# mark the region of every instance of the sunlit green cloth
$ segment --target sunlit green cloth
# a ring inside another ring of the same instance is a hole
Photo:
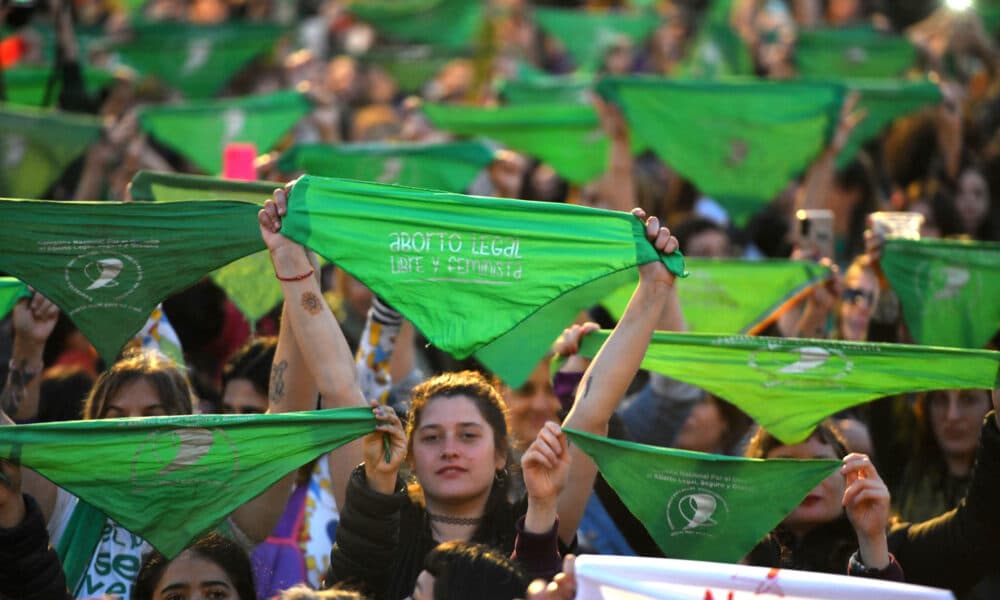
[[[661,22],[655,13],[636,13],[592,12],[580,10],[535,6],[532,12],[535,20],[545,32],[557,38],[572,58],[577,69],[588,72],[595,72],[599,67],[604,54],[616,43],[622,40],[634,46],[640,46]]]
[[[12,310],[17,301],[23,298],[27,298],[31,296],[27,286],[17,279],[10,277],[0,277],[0,320],[6,317],[8,313]]]
[[[69,165],[81,157],[89,145],[100,137],[103,123],[96,117],[66,113],[23,106],[0,105],[0,197],[40,198],[58,180]]]
[[[736,223],[742,223],[751,214],[768,203],[796,177],[804,171],[826,145],[837,122],[845,91],[842,86],[801,82],[766,82],[754,80],[700,81],[680,81],[657,78],[605,78],[598,83],[597,92],[622,107],[632,136],[640,138],[665,162],[695,184],[701,192],[721,202]]]
[[[542,76],[526,79],[504,81],[500,90],[507,104],[511,105],[565,103],[574,104],[591,104],[591,90],[594,84],[594,77],[587,75],[575,75],[571,76]]]
[[[161,203],[65,202],[0,200],[0,219],[8,229],[0,239],[0,269],[18,277],[57,304],[96,348],[104,360],[110,364],[124,343],[140,329],[160,301],[192,284],[216,268],[264,248],[255,216],[259,207],[251,203],[218,201]]]
[[[227,515],[271,486],[282,477],[318,456],[375,430],[370,407],[349,408],[268,415],[199,415],[43,423],[6,427],[0,437],[0,458],[12,460],[34,470],[106,514],[171,558],[199,535],[223,520]]]
[[[465,0],[395,0],[388,2],[381,0],[351,0],[347,8],[357,17],[373,26],[376,31],[392,39],[407,42],[425,43],[439,48],[458,49],[470,46],[483,26],[484,3]]]
[[[976,348],[983,348],[1000,329],[1000,244],[963,242],[943,240],[925,240],[915,241],[896,239],[887,241],[880,262],[882,269],[901,302],[904,318],[910,333],[917,342],[922,344]]]
[[[754,459],[709,454],[657,447],[600,437],[567,429],[567,433],[573,443],[595,460],[601,473],[627,507],[644,526],[667,557],[735,563],[752,550],[760,540],[789,514],[813,488],[837,470],[842,462],[836,460]]]
[[[147,107],[140,114],[141,127],[157,140],[191,161],[207,174],[220,174],[223,169],[223,153],[228,143],[247,142],[254,144],[259,154],[269,152],[311,109],[312,105],[302,94],[292,91],[222,100],[195,102],[178,105],[162,105]]]
[[[467,196],[396,186],[304,176],[294,186],[281,233],[309,247],[352,274],[406,316],[435,345],[461,359],[472,354],[511,384],[520,385],[547,351],[552,341],[579,313],[628,281],[636,281],[636,266],[661,259],[675,273],[685,272],[681,255],[660,256],[646,238],[643,224],[630,214],[569,205]]]
[[[723,334],[758,332],[779,317],[781,312],[830,276],[830,269],[814,262],[777,259],[755,261],[734,259],[713,259],[686,257],[686,263],[692,274],[677,290],[688,331]],[[635,287],[625,286],[601,302],[615,319],[620,319]]]
[[[903,36],[880,32],[868,26],[850,28],[803,30],[799,31],[795,49],[795,61],[799,75],[809,77],[869,78],[885,78],[898,76],[914,65],[918,53],[916,48]]]
[[[862,343],[822,340],[656,332],[643,361],[643,367],[704,389],[736,405],[782,442],[792,444],[804,441],[822,419],[841,410],[889,395],[940,389],[988,389],[1000,386],[1000,352],[893,344]],[[585,336],[579,353],[588,357],[594,356],[610,332],[604,331]]]
[[[492,162],[495,153],[490,146],[480,141],[462,141],[460,142],[425,144],[397,143],[349,144],[340,145],[318,144],[301,144],[294,146],[281,156],[277,164],[278,169],[285,173],[303,172],[314,175],[388,183],[463,193],[481,171]]]
[[[592,106],[576,104],[557,104],[549,103],[487,108],[445,105],[425,105],[422,109],[435,127],[460,135],[486,137],[500,142],[514,150],[533,156],[548,164],[561,176],[574,183],[585,183],[600,177],[607,168],[610,147],[607,136],[602,131],[596,111]]]
[[[194,26],[177,23],[158,22],[134,24],[132,38],[114,47],[123,62],[145,75],[156,77],[193,100],[214,97],[233,76],[255,58],[270,51],[279,38],[286,32],[285,26],[268,23],[232,23],[208,26]]]
[[[48,83],[52,73],[52,69],[47,67],[32,67],[20,66],[3,71],[3,79],[7,102],[14,104],[39,107],[43,106]],[[111,72],[100,69],[83,67],[83,76],[86,90],[89,94],[94,95],[114,81],[115,75]],[[55,106],[58,99],[61,87],[61,82],[57,76],[49,98],[49,106]]]

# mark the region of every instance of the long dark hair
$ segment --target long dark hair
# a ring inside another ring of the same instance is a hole
[[[502,600],[524,597],[529,582],[519,567],[507,557],[494,549],[484,545],[461,542],[447,542],[439,545],[426,556],[423,569],[435,577],[433,599],[438,600],[463,600],[469,598],[484,600]]]
[[[247,553],[233,541],[215,532],[211,532],[198,538],[183,551],[214,563],[224,571],[233,584],[239,600],[256,600],[256,593],[251,564]],[[151,600],[167,568],[172,561],[156,550],[144,555],[133,589],[132,600]]]

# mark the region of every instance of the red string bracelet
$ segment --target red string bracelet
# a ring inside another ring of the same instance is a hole
[[[314,274],[314,269],[311,268],[309,271],[301,275],[290,277],[282,277],[276,274],[276,278],[280,281],[285,282],[291,282],[300,281],[306,279]]]

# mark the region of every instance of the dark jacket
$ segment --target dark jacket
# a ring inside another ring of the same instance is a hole
[[[34,498],[23,494],[26,511],[25,518],[14,528],[0,528],[0,597],[21,600],[65,600],[70,597],[67,591],[66,580],[56,552],[49,546],[49,538],[41,510]]]

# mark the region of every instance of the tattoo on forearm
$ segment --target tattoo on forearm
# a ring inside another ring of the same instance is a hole
[[[320,313],[322,309],[321,299],[314,293],[308,291],[302,294],[302,307],[311,315],[316,315]]]
[[[270,391],[269,395],[270,399],[273,404],[278,404],[284,399],[285,389],[284,375],[288,365],[288,360],[282,360],[273,364],[270,380]]]
[[[591,389],[591,385],[593,381],[593,375],[590,376],[589,375],[585,384],[584,391],[582,398],[587,398]]]

